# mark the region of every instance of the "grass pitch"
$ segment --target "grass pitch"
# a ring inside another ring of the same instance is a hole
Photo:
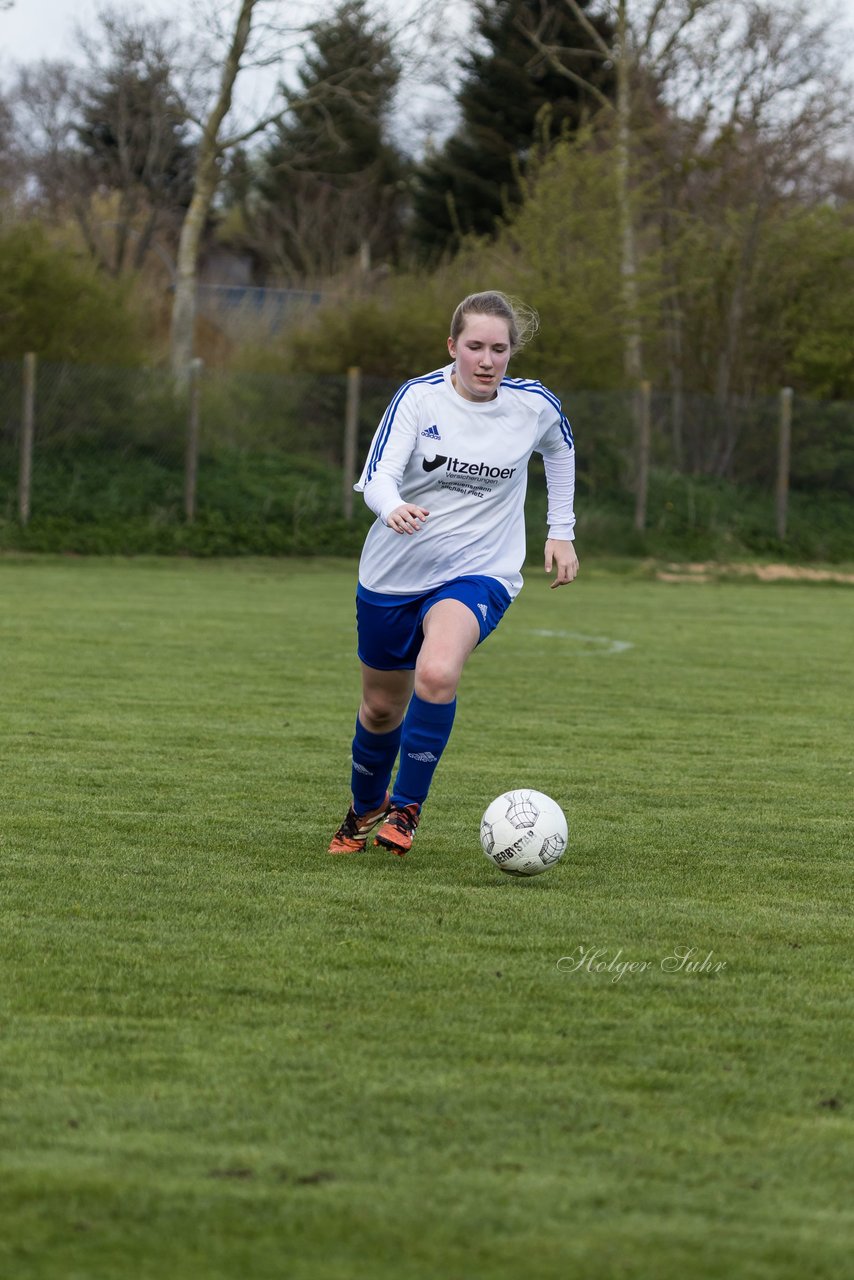
[[[0,1012],[0,1273],[16,1280],[353,1280],[567,1280],[807,1280],[849,1275],[852,1234],[851,756],[853,592],[850,588],[739,583],[669,585],[585,564],[574,587],[550,593],[539,571],[464,675],[456,726],[411,856],[326,857],[324,849],[347,804],[349,746],[358,693],[352,618],[355,566],[331,563],[0,560],[0,852],[3,868]],[[529,882],[502,876],[481,855],[476,832],[485,804],[503,789],[528,784],[554,795],[568,811],[571,847],[560,866]]]

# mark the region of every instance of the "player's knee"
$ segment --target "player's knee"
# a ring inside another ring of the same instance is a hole
[[[402,720],[405,708],[401,706],[399,701],[381,690],[364,695],[361,711],[361,718],[366,728],[375,733],[391,732]]]
[[[439,658],[432,658],[420,664],[416,673],[416,691],[421,698],[433,702],[449,702],[455,697],[460,674],[456,664],[450,664]]]

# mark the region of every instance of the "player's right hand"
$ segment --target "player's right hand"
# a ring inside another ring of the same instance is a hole
[[[413,504],[402,504],[386,516],[386,524],[394,531],[400,534],[413,534],[419,530],[429,515],[428,511]]]

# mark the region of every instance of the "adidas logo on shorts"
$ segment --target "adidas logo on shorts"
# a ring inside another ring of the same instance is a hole
[[[486,604],[482,603],[478,603],[477,607],[485,621],[487,620],[488,608]]]

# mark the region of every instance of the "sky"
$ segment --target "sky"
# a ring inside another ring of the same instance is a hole
[[[5,75],[13,62],[71,57],[74,50],[74,34],[76,27],[86,25],[101,8],[156,17],[160,15],[176,18],[189,30],[197,6],[193,0],[12,0],[12,8],[0,12],[0,74]],[[336,0],[291,0],[281,4],[280,14],[296,13],[300,23],[311,19],[313,13],[320,17],[329,12]],[[229,8],[236,13],[238,0],[219,0],[219,8],[228,15]],[[406,13],[406,4],[398,0],[389,0],[389,11]],[[215,0],[197,0],[202,9]],[[0,9],[8,0],[0,0]]]
[[[15,63],[35,61],[44,58],[55,59],[73,57],[75,25],[86,23],[104,4],[104,0],[14,0],[12,8],[0,12],[0,81],[7,81]],[[168,14],[189,18],[194,9],[193,0],[106,0],[111,8],[155,16]],[[244,103],[254,105],[271,92],[276,80],[271,72],[254,71],[243,75],[238,83]],[[841,11],[847,27],[851,69],[854,76],[854,0],[827,0]],[[299,7],[303,14],[315,6],[318,14],[328,11],[330,0],[307,0]]]
[[[2,9],[7,0],[0,0],[0,86],[10,83],[17,64],[43,60],[76,59],[75,31],[87,25],[102,8],[154,17],[165,16],[178,20],[178,26],[192,32],[192,19],[197,7],[193,0],[14,0],[11,9]],[[397,112],[392,127],[395,134],[406,134],[411,128],[413,137],[399,137],[400,144],[415,151],[446,133],[453,121],[456,109],[448,78],[448,87],[425,84],[410,87],[407,100],[411,109]],[[239,124],[267,114],[275,95],[279,73],[276,68],[244,70],[237,82],[235,97]],[[315,11],[318,17],[329,12],[335,0],[290,0],[290,5],[282,4],[282,12],[297,10],[301,23]],[[406,6],[399,0],[389,0],[390,12],[406,14]],[[236,11],[236,0],[219,0],[220,9]],[[464,30],[468,18],[467,14],[459,29]],[[293,62],[297,66],[300,58],[294,53]],[[197,0],[202,6],[214,0]]]
[[[0,46],[4,72],[10,62],[29,62],[43,58],[57,59],[68,56],[73,39],[73,28],[76,19],[84,21],[94,13],[98,6],[95,0],[14,0],[13,8],[0,13]],[[153,13],[166,12],[168,7],[164,0],[145,0],[145,4],[133,6]],[[131,10],[132,5],[120,1],[115,7]]]
[[[68,55],[75,21],[84,21],[103,5],[103,0],[15,0],[12,9],[0,13],[0,47],[3,64],[12,60],[29,61],[45,57],[56,58]],[[182,13],[189,14],[192,10],[191,0],[134,0],[109,0],[110,7],[153,14]],[[835,0],[851,25],[852,57],[854,62],[854,0]],[[318,13],[328,8],[327,4],[317,4]],[[312,4],[308,0],[301,8],[310,9]]]
[[[74,59],[76,52],[75,34],[79,27],[86,28],[100,9],[107,8],[130,14],[176,18],[190,30],[194,7],[193,0],[13,0],[13,8],[0,12],[0,81],[7,82],[15,63],[48,59]],[[276,80],[273,71],[259,72],[253,73],[258,82],[256,86],[249,85],[250,73],[244,73],[240,82],[245,98],[253,103],[260,97],[274,92]],[[306,0],[302,11],[310,11],[313,0]],[[316,7],[320,13],[327,5],[319,2]]]
[[[28,62],[44,58],[56,59],[68,56],[72,48],[75,22],[86,22],[102,5],[99,0],[14,0],[13,8],[0,13],[0,46],[4,68],[12,61]],[[134,4],[127,0],[111,0],[110,7],[128,11],[141,10],[154,15],[191,7],[180,0],[173,0],[172,5],[163,0],[147,0]]]

